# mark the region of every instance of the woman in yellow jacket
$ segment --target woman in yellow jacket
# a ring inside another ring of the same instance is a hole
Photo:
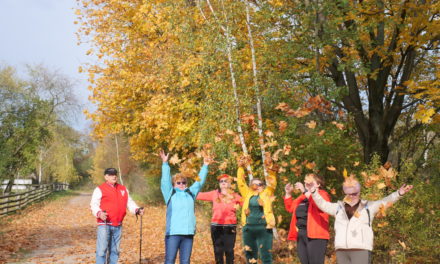
[[[271,170],[265,184],[260,179],[254,178],[248,186],[245,179],[245,172],[243,168],[239,166],[237,173],[237,181],[239,190],[244,202],[242,209],[242,214],[241,218],[243,229],[243,241],[247,263],[257,263],[259,254],[263,264],[272,264],[272,257],[273,229],[275,226],[275,218],[272,209],[272,203],[274,199],[274,193],[277,183],[275,170]]]

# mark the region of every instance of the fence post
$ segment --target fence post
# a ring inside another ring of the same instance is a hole
[[[18,210],[21,210],[21,206],[22,200],[21,202],[22,194],[19,194],[18,197]]]
[[[9,201],[9,197],[6,197],[6,209],[5,207],[6,211],[6,214],[8,214],[9,208],[8,207]]]

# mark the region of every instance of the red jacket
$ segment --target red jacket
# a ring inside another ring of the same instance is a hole
[[[106,183],[105,183],[97,187],[101,190],[102,194],[100,203],[100,207],[102,211],[106,211],[108,215],[106,223],[113,226],[117,226],[121,225],[126,213],[127,204],[128,200],[128,193],[124,185],[117,184],[113,187]],[[98,224],[105,224],[105,222],[101,219],[97,217]]]
[[[311,195],[309,198],[309,203],[307,219],[307,237],[314,239],[329,239],[329,216],[318,208],[313,199]],[[296,212],[298,205],[307,197],[303,194],[294,200],[293,201],[292,197],[288,198],[284,198],[284,202],[285,208],[288,212],[292,213],[292,217],[290,225],[290,229],[288,235],[288,240],[292,240],[297,241]],[[319,190],[319,193],[325,200],[330,201],[330,197],[327,192],[323,190]]]
[[[212,201],[213,205],[213,213],[211,223],[222,225],[237,224],[236,213],[237,205],[242,205],[241,196],[236,193],[232,193],[232,199],[227,203],[221,201],[220,196],[221,194],[219,190],[215,190],[208,192],[200,192],[197,196],[197,200]]]

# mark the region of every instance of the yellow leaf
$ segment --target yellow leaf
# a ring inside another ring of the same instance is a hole
[[[314,129],[316,127],[317,123],[316,122],[312,120],[312,121],[307,122],[306,125],[308,127],[311,129]]]
[[[382,189],[386,187],[385,183],[381,183],[383,182],[379,183],[378,182],[377,187],[378,189]]]
[[[343,173],[343,177],[346,178],[348,177],[348,173],[346,169],[344,167]]]

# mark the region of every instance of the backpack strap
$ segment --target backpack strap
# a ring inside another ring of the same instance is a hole
[[[338,201],[338,207],[336,212],[335,215],[337,215],[342,208],[342,207],[339,203]]]
[[[191,196],[194,201],[195,198],[193,194],[189,189],[188,187],[185,191],[187,193]],[[176,191],[173,187],[172,192],[172,193],[168,201],[167,205],[167,207],[170,202],[172,197],[176,192]]]
[[[370,211],[368,207],[368,200],[365,206],[365,210],[367,211],[368,217],[368,226],[372,227],[371,226],[371,224]]]

